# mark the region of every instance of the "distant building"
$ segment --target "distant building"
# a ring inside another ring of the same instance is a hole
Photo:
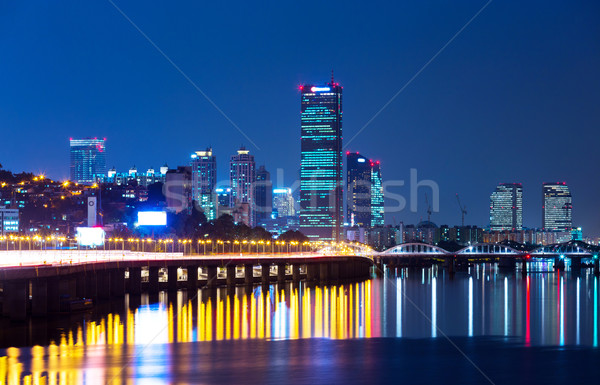
[[[134,166],[125,173],[119,173],[114,167],[107,171],[107,175],[95,178],[97,183],[111,184],[121,186],[136,184],[139,186],[147,187],[155,183],[165,183],[167,169],[166,171],[163,166],[158,173],[151,167],[145,172],[139,173],[136,167]]]
[[[383,184],[382,180],[380,162],[376,161],[371,163],[371,227],[384,226],[384,203]]]
[[[295,208],[295,202],[290,188],[277,188],[273,190],[273,216],[279,218],[290,217],[296,215]]]
[[[204,151],[197,151],[191,155],[191,160],[190,164],[192,173],[192,179],[191,183],[192,191],[192,199],[198,206],[205,215],[207,220],[212,220],[217,218],[217,200],[215,191],[217,175],[217,170],[216,157],[213,155],[212,148],[208,148]]]
[[[270,174],[266,169],[264,165],[261,165],[256,172],[256,181],[254,184],[254,207],[256,224],[266,219],[271,218],[273,204],[272,199],[272,183],[270,178]]]
[[[490,197],[490,228],[492,231],[515,230],[521,230],[523,221],[523,204],[522,195],[523,193],[522,184],[518,183],[500,183]]]
[[[90,138],[84,139],[74,139],[70,138],[70,179],[75,182],[85,184],[92,184],[96,182],[97,177],[101,177],[105,175],[106,171],[105,148],[105,139]]]
[[[368,159],[357,152],[355,153],[346,151],[347,177],[347,210],[346,221],[350,227],[356,226],[363,227],[384,226],[384,202],[380,163]]]
[[[543,219],[542,226],[544,230],[558,231],[563,232],[570,232],[572,228],[572,197],[568,187],[565,182],[560,182],[556,183],[543,183]]]
[[[220,187],[216,189],[215,190],[217,196],[218,204],[219,209],[218,210],[218,214],[216,215],[220,216],[221,215],[221,211],[225,208],[231,208],[233,204],[232,203],[232,189],[229,187]]]
[[[244,214],[239,216],[240,220],[235,222],[242,222],[252,227],[256,224],[255,215],[253,207],[254,203],[254,183],[256,180],[256,174],[254,156],[249,154],[249,151],[242,147],[237,151],[237,155],[231,156],[230,167],[230,183],[232,191],[232,199],[236,208],[242,204],[247,204],[248,207],[241,208],[237,211]]]
[[[174,170],[169,170],[166,175],[166,179],[164,189],[167,204],[167,208],[172,212],[179,213],[185,210],[191,213],[191,202],[192,190],[191,186],[192,182],[192,172],[191,167],[185,167],[181,166]]]
[[[342,133],[342,87],[332,79],[331,83],[324,85],[304,85],[300,87],[301,97],[301,141],[300,210],[300,231],[312,240],[335,241],[341,240],[343,200]]]
[[[13,233],[19,233],[19,209],[12,209],[0,208],[0,235],[4,236]]]

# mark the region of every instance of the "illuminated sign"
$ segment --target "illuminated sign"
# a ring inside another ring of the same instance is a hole
[[[81,246],[95,247],[104,245],[105,239],[105,234],[104,230],[100,227],[76,227],[76,236],[78,245]]]
[[[275,188],[277,189],[273,189],[273,193],[278,194],[282,194],[291,192],[289,188]]]
[[[363,158],[359,158],[357,161],[360,163],[364,163],[366,160]]]
[[[326,92],[331,91],[331,88],[329,87],[313,87],[315,86],[311,87],[311,92]]]
[[[162,211],[139,211],[138,214],[138,220],[137,222],[138,226],[166,226],[167,220],[166,212]]]

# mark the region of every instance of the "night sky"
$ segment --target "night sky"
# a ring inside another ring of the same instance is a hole
[[[344,87],[344,137],[346,143],[485,5],[487,1],[371,1],[367,2],[279,1],[260,6],[248,1],[206,2],[154,2],[114,0],[116,4],[257,146],[253,145],[120,14],[109,1],[69,1],[0,2],[0,161],[8,170],[41,172],[58,179],[68,178],[68,137],[107,137],[107,165],[125,171],[134,164],[142,171],[151,166],[188,164],[190,152],[212,146],[217,157],[219,178],[226,181],[229,158],[242,143],[275,175],[277,168],[283,168],[287,186],[297,179],[300,159],[300,84],[328,82],[333,68],[336,80]],[[566,181],[572,190],[574,224],[583,227],[586,235],[600,235],[600,180],[597,175],[600,116],[600,4],[596,1],[494,1],[444,49],[347,148],[382,162],[383,181],[406,180],[405,186],[394,190],[409,199],[409,169],[417,168],[419,179],[432,179],[440,185],[440,211],[431,217],[438,224],[460,224],[456,192],[467,207],[466,224],[489,225],[489,196],[498,182],[522,182],[524,187],[524,226],[541,227],[542,181]],[[414,223],[427,216],[423,190],[419,191],[419,212],[403,211],[386,217],[387,223]]]

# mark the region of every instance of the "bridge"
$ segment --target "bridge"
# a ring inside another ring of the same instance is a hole
[[[164,290],[174,291],[184,288],[194,291],[200,287],[234,286],[238,284],[252,285],[256,283],[268,284],[273,281],[279,282],[304,280],[323,283],[370,278],[373,260],[367,256],[347,255],[326,255],[315,253],[222,254],[209,256],[187,255],[180,253],[153,253],[107,250],[30,250],[26,251],[0,251],[0,283],[2,287],[2,314],[14,320],[24,320],[28,314],[35,316],[44,316],[49,313],[56,313],[64,310],[66,299],[88,298],[98,300],[122,297],[127,293],[135,295],[144,292],[151,294]]]
[[[527,269],[527,263],[543,260],[552,260],[556,269],[564,269],[566,259],[570,260],[572,269],[581,268],[582,260],[588,260],[594,264],[595,274],[599,273],[599,263],[598,256],[600,252],[599,248],[579,241],[570,241],[565,243],[542,246],[529,250],[525,250],[504,244],[492,243],[481,243],[467,246],[454,251],[449,251],[437,246],[421,243],[408,243],[397,245],[379,253],[372,255],[378,265],[385,264],[393,266],[416,266],[442,262],[451,271],[458,267],[463,267],[470,262],[497,262],[502,268],[514,268],[517,262],[522,264],[525,273]]]

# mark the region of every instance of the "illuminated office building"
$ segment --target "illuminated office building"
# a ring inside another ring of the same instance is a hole
[[[12,209],[0,208],[0,235],[5,236],[11,233],[19,233],[19,209]]]
[[[82,139],[74,139],[70,138],[70,179],[75,182],[85,184],[91,184],[95,183],[98,177],[103,177],[106,172],[105,147],[105,139],[90,138]]]
[[[301,149],[300,230],[311,239],[328,241],[341,239],[342,212],[343,208],[342,167],[342,87],[332,79],[331,83],[322,86],[306,85],[300,87],[301,95]]]
[[[244,213],[240,216],[242,222],[251,227],[255,226],[254,197],[254,183],[256,180],[256,174],[254,156],[249,154],[249,151],[242,147],[237,151],[237,155],[231,156],[230,167],[230,183],[232,191],[232,199],[234,206]]]
[[[522,230],[523,206],[522,194],[523,194],[522,184],[518,183],[500,183],[490,197],[490,231],[518,230]]]
[[[555,183],[543,183],[543,222],[542,226],[544,230],[570,232],[572,228],[572,197],[568,187],[565,182],[559,182]]]
[[[272,183],[270,179],[270,174],[266,169],[264,165],[261,165],[256,172],[256,181],[254,185],[254,206],[256,223],[259,223],[266,219],[270,219],[272,212]]]
[[[384,198],[380,162],[376,161],[371,163],[371,227],[384,226]]]
[[[217,213],[217,202],[215,189],[216,185],[216,157],[213,155],[212,148],[208,148],[204,151],[197,151],[191,155],[192,185],[192,199],[200,210],[205,214],[207,220],[211,220],[216,219]]]
[[[286,217],[291,217],[296,215],[295,210],[295,202],[290,188],[277,188],[273,190],[273,205],[274,211],[277,215],[275,216],[279,218]]]

